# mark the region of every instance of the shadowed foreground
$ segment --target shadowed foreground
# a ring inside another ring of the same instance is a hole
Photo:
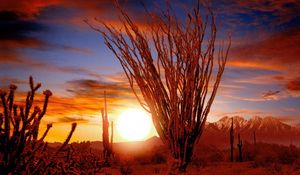
[[[234,175],[232,174],[239,175],[241,174],[246,175],[279,175],[286,174],[293,175],[297,175],[300,173],[300,169],[296,169],[292,166],[288,165],[276,165],[268,167],[253,167],[251,162],[246,162],[242,163],[219,163],[207,165],[206,167],[190,166],[187,171],[189,175],[216,175],[214,174],[221,175]],[[165,175],[167,172],[167,165],[137,165],[135,166],[131,166],[131,171],[127,174],[136,175],[143,174],[152,175],[150,174]],[[108,173],[116,175],[121,175],[119,168],[115,168],[111,167],[113,168],[108,168],[103,170],[103,174]]]
[[[257,142],[256,145],[246,142],[245,141],[243,150],[244,160],[242,163],[238,162],[238,151],[236,147],[234,150],[234,162],[230,163],[229,148],[222,149],[212,145],[205,145],[201,144],[197,145],[191,164],[188,168],[186,174],[198,174],[237,175],[241,174],[246,175],[293,174],[300,174],[300,148],[291,145],[287,146]],[[148,175],[155,174],[168,174],[168,156],[165,145],[157,143],[154,137],[153,139],[142,142],[120,143],[114,144],[116,153],[111,163],[112,163],[110,167],[104,167],[102,163],[104,160],[101,156],[101,142],[92,142],[72,143],[73,155],[70,161],[75,163],[68,164],[68,160],[65,163],[68,170],[74,169],[77,172],[89,172],[97,167],[97,171],[92,172],[96,174],[125,175],[135,175],[144,174]],[[89,156],[89,160],[85,158]]]

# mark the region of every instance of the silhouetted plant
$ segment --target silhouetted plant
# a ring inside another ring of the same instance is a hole
[[[191,159],[195,143],[202,134],[207,117],[217,92],[224,70],[227,59],[230,44],[224,50],[224,44],[220,42],[218,53],[215,55],[215,45],[217,30],[215,16],[211,9],[206,5],[198,2],[187,15],[187,20],[184,22],[177,18],[169,3],[167,9],[162,11],[162,15],[153,14],[149,12],[150,21],[146,33],[138,26],[116,0],[115,6],[120,11],[120,20],[123,25],[121,29],[117,29],[113,26],[101,22],[105,29],[92,28],[101,33],[108,48],[113,52],[120,62],[130,83],[131,88],[141,105],[146,111],[151,112],[154,125],[160,137],[166,145],[170,148],[172,156],[170,173],[177,173],[184,172]],[[217,70],[213,71],[216,56],[218,57]],[[202,4],[206,10],[206,15],[201,14]],[[139,87],[142,97],[137,92],[136,85]]]
[[[120,170],[121,175],[128,175],[132,174],[132,167],[130,165],[126,164],[125,165],[121,165],[119,170]]]
[[[43,93],[45,97],[42,109],[36,105],[32,112],[32,109],[36,92],[42,85],[39,83],[35,85],[32,77],[30,76],[29,80],[30,90],[27,94],[25,105],[17,105],[14,101],[16,86],[12,84],[10,85],[8,93],[0,89],[0,96],[2,104],[1,106],[3,111],[0,115],[0,170],[1,174],[20,174],[24,173],[29,174],[41,174],[47,170],[47,164],[51,163],[51,161],[47,160],[44,154],[47,148],[47,144],[43,141],[53,124],[48,124],[46,130],[40,138],[38,139],[39,128],[41,120],[45,115],[47,108],[49,99],[52,94],[50,90],[45,90]],[[66,146],[70,139],[76,127],[76,123],[74,123],[68,138],[63,145],[59,148],[58,152]]]
[[[243,162],[243,154],[241,153],[243,153],[242,149],[243,145],[243,143],[240,137],[240,133],[238,133],[238,144],[237,145],[239,153],[239,162]]]
[[[300,158],[299,158],[295,160],[292,165],[293,165],[293,169],[296,170],[300,170]]]
[[[232,163],[234,160],[234,153],[233,155],[234,151],[234,136],[233,121],[233,117],[232,119],[230,131],[230,159]]]
[[[63,174],[61,173],[70,174],[92,174],[103,173],[103,165],[100,161],[100,156],[98,151],[96,152],[90,147],[90,143],[88,142],[84,142],[80,143],[73,143],[61,152],[62,155],[57,155],[53,162],[54,162],[51,167],[55,167],[53,168],[49,168],[49,170],[46,174]]]
[[[102,117],[102,133],[103,151],[104,162],[104,166],[110,166],[111,163],[110,160],[113,154],[113,122],[111,122],[111,138],[109,142],[109,123],[107,113],[107,104],[106,97],[106,93],[104,90],[104,108],[101,109]]]

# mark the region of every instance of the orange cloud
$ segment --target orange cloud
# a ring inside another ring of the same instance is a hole
[[[300,47],[297,46],[300,42],[300,32],[299,27],[278,33],[275,33],[264,40],[258,42],[250,43],[246,43],[243,45],[232,48],[230,52],[231,52],[229,62],[229,66],[238,67],[257,68],[269,70],[288,70],[295,69],[300,66],[300,58],[299,60]]]
[[[72,141],[95,140],[100,140],[102,131],[101,120],[101,110],[104,106],[103,92],[105,88],[107,92],[108,115],[110,121],[116,121],[121,112],[129,108],[140,108],[138,103],[130,92],[130,89],[123,84],[111,82],[107,83],[98,81],[84,81],[82,80],[78,82],[68,82],[73,87],[78,88],[79,92],[73,93],[73,95],[58,94],[53,91],[53,96],[50,97],[46,114],[42,120],[40,131],[42,134],[48,123],[53,123],[54,125],[46,139],[48,141],[63,141],[69,132],[71,123],[77,121],[78,127],[72,140]],[[33,107],[38,106],[42,108],[44,101],[44,96],[40,92],[45,88],[42,86],[35,96]],[[26,92],[20,92],[18,89],[15,98],[16,104],[23,105],[25,104]],[[115,139],[117,142],[123,139],[115,132],[116,136]],[[20,83],[25,86],[25,81],[14,80],[14,83]],[[80,89],[88,88],[86,92],[81,92]],[[2,105],[0,105],[0,111],[4,110],[3,109]],[[1,89],[9,89],[6,87],[1,87]]]

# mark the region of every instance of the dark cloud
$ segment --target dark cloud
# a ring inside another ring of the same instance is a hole
[[[48,18],[46,16],[42,16],[46,13],[50,11],[53,12],[51,16],[48,16],[50,18],[54,16],[55,17],[65,18],[65,22],[71,22],[66,18],[69,18],[68,14],[64,13],[67,12],[69,13],[73,11],[69,9],[71,9],[80,11],[81,17],[82,18],[89,16],[97,17],[99,15],[103,15],[110,18],[115,15],[114,14],[113,0],[91,0],[87,1],[83,0],[75,0],[77,1],[69,0],[48,0],[42,2],[38,0],[30,0],[22,2],[15,0],[11,0],[0,4],[0,11],[6,10],[13,11],[18,12],[16,13],[22,14],[23,19],[32,19],[37,18],[41,16]],[[142,2],[148,5],[152,5],[153,1],[147,0],[119,0],[120,4],[125,7],[130,11],[134,12],[139,11],[140,13],[143,9],[140,2]],[[76,15],[75,12],[71,14]]]
[[[286,85],[287,90],[294,91],[300,91],[300,78],[297,78],[297,79],[289,81]]]
[[[83,79],[79,80],[75,80],[69,81],[67,83],[69,87],[67,91],[72,93],[77,96],[82,97],[88,97],[103,96],[103,91],[107,91],[108,96],[112,98],[133,98],[129,84],[128,84],[124,82],[110,82],[100,81],[88,79]]]
[[[274,30],[273,27],[277,27],[281,25],[289,23],[297,18],[299,20],[300,15],[299,12],[300,8],[300,4],[298,0],[278,0],[274,1],[266,0],[254,0],[250,1],[238,0],[216,0],[218,1],[213,1],[213,5],[217,13],[221,15],[218,16],[224,16],[221,18],[224,22],[225,20],[224,24],[229,24],[235,27],[250,27],[250,30],[257,29],[265,29],[270,30],[270,29]]]
[[[10,84],[26,84],[29,82],[26,80],[21,80],[17,78],[11,77],[5,76],[7,77],[0,77],[0,83],[1,81],[0,86],[0,88],[3,89],[8,89]]]
[[[14,63],[21,62],[20,54],[15,50],[18,48],[37,48],[44,44],[42,41],[29,35],[35,32],[40,32],[46,30],[45,26],[33,21],[29,20],[23,20],[18,13],[11,11],[0,11],[0,62],[4,62],[6,63],[10,62]]]
[[[269,18],[271,19],[270,23],[280,24],[288,22],[291,20],[300,16],[299,12],[300,8],[300,4],[298,0],[277,0],[275,1],[265,0],[247,1],[237,0],[237,2],[240,6],[245,8],[250,9],[253,11],[263,12],[267,13],[271,13],[273,17]]]
[[[83,123],[87,123],[90,121],[86,118],[88,117],[78,117],[64,116],[66,117],[62,117],[58,118],[58,121],[56,122],[63,123],[68,123],[72,122]]]
[[[8,10],[17,12],[25,18],[35,18],[41,16],[50,20],[60,21],[66,23],[72,23],[81,21],[82,25],[82,19],[88,17],[99,17],[102,19],[115,19],[117,16],[114,9],[112,0],[88,0],[90,1],[79,0],[75,1],[71,0],[49,0],[42,2],[38,0],[30,0],[22,2],[15,0],[11,0],[0,5],[0,10]],[[230,23],[230,25],[241,26],[239,25],[248,26],[259,26],[268,28],[272,24],[282,24],[290,22],[290,21],[299,17],[300,3],[296,0],[279,0],[275,1],[263,0],[258,1],[226,0],[213,1],[213,6],[218,14],[225,16],[220,19],[226,21],[222,24]],[[160,8],[164,6],[164,1],[154,0],[119,0],[121,6],[125,8],[129,14],[141,22],[145,22],[146,15],[143,6],[140,4],[144,3],[147,8],[151,10]],[[191,0],[185,1],[176,0],[171,2],[177,8],[180,4],[186,6],[192,5],[195,1]],[[72,16],[68,15],[72,12]],[[73,19],[77,17],[77,21]]]
[[[268,99],[276,99],[276,95],[277,95],[281,92],[279,91],[273,91],[269,90],[269,91],[263,93],[262,96],[263,98]]]
[[[42,9],[46,8],[50,6],[59,4],[62,1],[60,0],[48,0],[44,1],[36,0],[28,0],[24,1],[14,0],[8,0],[10,1],[1,2],[0,5],[0,11],[4,11],[4,10],[17,12],[19,14],[25,19],[32,19],[39,15]]]
[[[0,31],[1,35],[0,36],[0,40],[24,40],[31,39],[33,38],[28,35],[34,32],[38,32],[46,30],[45,26],[35,21],[29,20],[23,20],[16,12],[8,11],[1,11],[0,14]]]
[[[44,25],[37,21],[33,19],[24,19],[20,13],[12,11],[0,11],[0,62],[3,63],[23,64],[25,65],[32,66],[31,61],[28,61],[28,58],[24,58],[24,54],[21,53],[19,49],[30,48],[42,50],[64,50],[70,52],[75,52],[83,54],[89,54],[91,51],[88,49],[83,48],[79,48],[58,44],[48,43],[32,35],[41,32],[47,32],[48,28]]]

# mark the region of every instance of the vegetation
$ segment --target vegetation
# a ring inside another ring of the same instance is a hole
[[[113,122],[111,122],[111,139],[109,142],[109,123],[107,113],[107,107],[106,96],[106,92],[104,92],[104,108],[101,109],[102,117],[102,134],[103,148],[104,166],[110,166],[110,159],[112,158],[113,154]]]
[[[234,152],[233,154],[234,150],[234,136],[233,121],[233,117],[231,121],[230,136],[230,159],[232,163],[234,160]]]
[[[242,152],[243,143],[241,139],[240,133],[238,133],[238,141],[237,145],[239,152],[239,162],[243,162],[243,150]]]
[[[52,94],[50,90],[45,90],[43,93],[45,97],[42,109],[36,105],[32,112],[32,109],[36,92],[42,85],[39,83],[35,85],[32,76],[29,79],[30,90],[27,94],[25,105],[19,105],[15,103],[15,91],[18,87],[14,85],[10,85],[8,94],[6,91],[0,90],[0,95],[2,104],[1,107],[3,111],[0,115],[0,172],[5,175],[8,174],[42,174],[47,171],[49,167],[53,164],[55,158],[67,145],[76,127],[76,123],[72,123],[72,128],[66,140],[54,153],[55,154],[48,155],[44,152],[47,150],[47,144],[43,141],[53,124],[48,124],[46,130],[40,138],[38,138],[39,134],[39,128],[41,121],[45,114],[47,109],[49,99]]]
[[[230,45],[226,49],[223,43],[217,48],[215,44],[217,34],[216,19],[214,14],[208,6],[197,1],[197,2],[190,12],[188,12],[186,21],[179,20],[176,15],[171,6],[167,2],[167,9],[163,11],[161,15],[148,12],[149,19],[150,23],[145,33],[132,19],[124,9],[120,7],[117,0],[115,1],[116,6],[120,13],[120,20],[123,25],[123,29],[116,29],[115,27],[102,22],[105,30],[93,28],[101,33],[108,48],[113,52],[120,62],[129,81],[131,87],[142,107],[149,112],[151,112],[154,125],[160,137],[169,148],[172,156],[170,173],[176,174],[185,171],[187,166],[191,160],[195,143],[201,135],[210,109],[215,97],[224,71]],[[142,97],[136,92],[140,90]],[[215,67],[216,57],[217,56],[217,67]],[[218,53],[215,56],[215,49]],[[139,89],[135,89],[137,84]]]

